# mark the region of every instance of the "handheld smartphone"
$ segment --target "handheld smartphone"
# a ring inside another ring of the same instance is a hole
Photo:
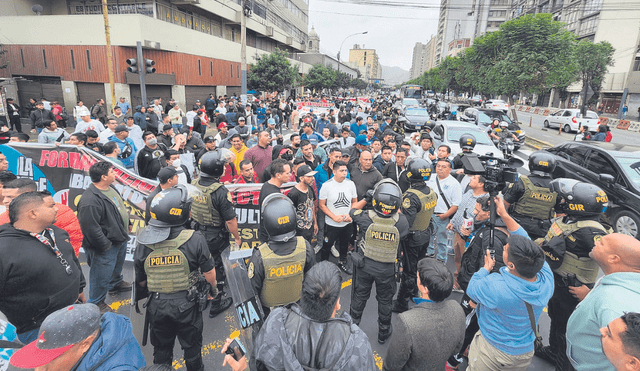
[[[491,258],[495,260],[495,251],[496,253],[495,249],[486,249],[489,251]]]
[[[244,347],[239,338],[235,337],[232,341],[228,347],[225,353],[230,355],[237,361],[239,361],[246,353],[246,351]]]

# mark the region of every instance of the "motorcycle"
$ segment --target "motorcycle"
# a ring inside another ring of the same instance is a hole
[[[511,158],[515,149],[514,141],[510,138],[505,138],[507,139],[501,139],[498,144],[498,148],[502,151],[505,161]]]

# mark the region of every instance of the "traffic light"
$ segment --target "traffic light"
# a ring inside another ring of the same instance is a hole
[[[126,61],[129,66],[128,68],[127,66],[127,71],[133,73],[137,73],[139,72],[137,60],[135,58],[131,58]]]
[[[146,59],[145,60],[145,70],[146,74],[151,74],[156,72],[156,68],[152,66],[156,65],[154,60]]]

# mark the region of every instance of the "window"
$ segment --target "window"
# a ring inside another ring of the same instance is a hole
[[[91,70],[91,64],[90,51],[88,49],[86,50],[87,64],[88,70]]]
[[[636,57],[635,60],[633,68],[633,71],[640,71],[640,57]],[[23,68],[24,66],[24,59],[23,61]]]
[[[593,151],[590,156],[587,165],[587,169],[597,174],[609,174],[617,178],[617,173],[612,163],[601,153],[597,151]]]
[[[201,70],[201,61],[199,58],[198,63],[198,71],[200,77],[202,75]]]
[[[588,149],[588,148],[577,146],[573,146],[566,149],[565,152],[568,156],[568,159],[573,163],[580,165],[582,164],[586,156]]]
[[[43,57],[44,67],[45,69],[48,68],[47,64],[46,53],[45,49],[42,49],[42,53]]]
[[[72,69],[75,69],[75,63],[74,52],[71,48],[70,53],[71,59]]]
[[[210,61],[210,73],[212,77],[213,75],[213,63],[214,62]]]
[[[236,65],[236,76],[239,77],[240,77],[240,65]]]
[[[23,49],[20,49],[20,53],[21,59],[22,67],[25,68],[25,62],[24,58]]]
[[[232,77],[233,79],[233,65],[230,65],[231,78]]]
[[[572,117],[573,115],[572,111],[568,110],[566,110],[563,114],[562,116],[565,117]]]

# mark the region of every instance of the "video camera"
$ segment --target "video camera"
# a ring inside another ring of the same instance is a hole
[[[468,175],[482,175],[485,179],[484,190],[494,197],[507,186],[507,183],[515,183],[518,179],[518,175],[517,168],[523,166],[524,162],[517,158],[513,157],[507,160],[496,157],[491,153],[481,156],[473,153],[469,153],[462,156],[461,160],[463,164],[464,173]]]

